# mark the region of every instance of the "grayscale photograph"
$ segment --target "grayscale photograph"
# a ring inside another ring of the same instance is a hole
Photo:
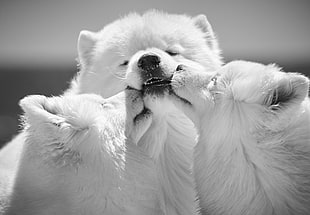
[[[51,1],[35,0],[13,1],[5,0],[0,2],[0,215],[310,215],[310,102],[309,98],[310,70],[310,0],[285,0],[207,0],[187,1],[183,0],[155,1],[55,0]]]

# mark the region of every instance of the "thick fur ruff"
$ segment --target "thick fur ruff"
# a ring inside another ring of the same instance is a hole
[[[216,73],[210,75],[194,68],[188,68],[175,72],[172,81],[173,96],[169,96],[171,101],[177,104],[194,122],[199,132],[199,139],[194,154],[194,173],[203,214],[258,215],[284,215],[309,214],[310,208],[310,106],[308,95],[309,79],[302,75],[294,73],[285,73],[275,66],[241,61],[236,61],[226,65]],[[163,100],[167,103],[167,99]]]
[[[123,95],[118,95],[108,100],[103,99],[96,95],[83,95],[49,98],[41,96],[31,96],[20,101],[24,111],[26,141],[13,190],[11,205],[8,209],[7,214],[133,214],[164,214],[165,207],[160,190],[159,181],[154,163],[137,145],[134,141],[139,139],[141,127],[136,130],[136,126],[150,127],[151,118],[149,114],[138,120],[134,118],[143,108],[142,100],[138,101],[137,97],[131,94],[126,96],[126,103]]]

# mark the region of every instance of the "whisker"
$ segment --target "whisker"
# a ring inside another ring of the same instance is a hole
[[[111,74],[116,78],[123,81],[123,80],[127,79],[125,77],[125,71],[116,70],[118,71],[116,73],[112,72],[114,70],[107,68],[107,69],[110,74]]]
[[[117,73],[113,72],[112,73],[113,69],[110,67],[106,67],[104,70],[108,72],[116,78],[122,81],[124,81],[126,79],[125,76],[125,72],[121,71],[118,70]],[[100,76],[100,74],[99,74],[95,71],[88,71],[89,74],[96,76]]]

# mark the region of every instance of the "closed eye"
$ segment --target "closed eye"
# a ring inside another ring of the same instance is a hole
[[[121,66],[127,66],[129,62],[130,61],[126,60],[124,62],[119,65]]]
[[[175,51],[167,50],[166,49],[166,53],[170,55],[170,56],[174,56],[179,55],[179,53]]]
[[[267,105],[273,110],[277,110],[284,107],[286,105],[292,101],[295,97],[294,91],[285,89],[286,88],[277,87],[279,88],[275,89],[273,93],[267,99]]]

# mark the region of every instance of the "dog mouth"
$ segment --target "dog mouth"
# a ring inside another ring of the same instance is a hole
[[[143,83],[142,88],[157,87],[161,87],[166,88],[164,87],[170,86],[172,77],[173,75],[168,78],[154,77],[148,79]]]
[[[133,123],[138,123],[138,121],[140,121],[145,118],[151,115],[152,114],[151,110],[144,106],[144,107],[140,113],[135,116],[133,121],[135,122]]]
[[[143,106],[143,108],[140,113],[139,113],[134,117],[133,122],[136,123],[141,120],[145,118],[150,116],[152,113],[150,109],[145,106]],[[125,89],[126,90],[130,90],[128,91],[132,90],[138,92],[140,92],[140,96],[141,94],[141,90],[138,90],[128,85]]]
[[[175,72],[186,69],[183,65],[178,65],[174,72],[168,77],[160,76],[162,77],[154,76],[156,77],[151,77],[145,80],[142,85],[140,92],[142,92],[142,95],[152,95],[163,96],[166,94],[165,93],[170,95],[174,97],[184,103],[188,105],[193,105],[188,100],[178,95],[176,91],[174,89],[173,83],[173,79]],[[130,86],[127,86],[127,89],[136,90],[138,90]],[[142,112],[147,113],[149,110],[146,108],[147,109]]]
[[[165,93],[170,91],[171,85],[172,75],[169,77],[152,77],[146,80],[142,85],[142,90],[143,94],[148,95],[164,95]]]
[[[180,96],[173,90],[172,90],[168,93],[170,93],[170,95],[174,96],[176,99],[180,101],[186,105],[192,106],[192,103],[190,102],[186,99]]]
[[[173,73],[170,79],[170,83],[169,94],[177,99],[183,103],[187,105],[188,105],[192,106],[192,103],[186,99],[181,96],[178,95],[174,88],[176,87],[174,86],[173,85],[173,77],[175,73]],[[178,65],[175,71],[175,72],[183,70],[185,70],[185,66],[181,64],[179,65]]]
[[[185,67],[182,65],[178,65],[175,71],[168,77],[152,77],[146,80],[142,85],[142,90],[143,94],[162,95],[163,95],[167,92],[170,95],[174,97],[184,103],[188,105],[193,105],[188,100],[180,96],[174,91],[173,82],[173,78],[176,71],[184,70]]]

